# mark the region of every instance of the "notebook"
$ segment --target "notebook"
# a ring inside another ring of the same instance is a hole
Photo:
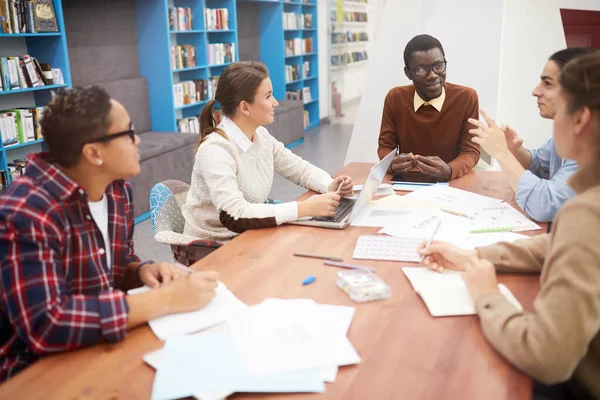
[[[420,256],[418,253],[418,246],[425,241],[421,238],[398,237],[382,235],[360,235],[357,241],[353,255],[354,259],[378,260],[387,261],[416,262],[420,262]]]
[[[460,272],[456,271],[446,270],[442,273],[423,267],[404,267],[402,270],[418,295],[420,296],[433,317],[475,315],[475,310],[474,303],[463,280]],[[502,284],[498,284],[498,289],[519,311],[523,310],[522,306],[509,289]]]

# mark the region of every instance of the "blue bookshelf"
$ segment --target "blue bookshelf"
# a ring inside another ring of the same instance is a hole
[[[286,91],[294,91],[309,88],[311,95],[311,101],[305,103],[304,108],[309,114],[309,120],[305,130],[310,130],[320,125],[319,105],[318,65],[317,0],[311,0],[307,3],[299,0],[284,1],[280,0],[237,0],[259,4],[260,48],[260,59],[268,66],[273,85],[275,98],[286,99]],[[298,55],[285,56],[286,41],[294,39],[312,39],[313,47],[312,52]],[[283,19],[284,13],[309,14],[312,18],[312,28],[298,27],[285,29]],[[285,66],[302,65],[307,61],[310,66],[310,75],[286,83]]]
[[[72,83],[68,55],[62,4],[61,0],[53,0],[53,4],[57,21],[58,32],[36,33],[0,34],[0,57],[28,54],[38,59],[40,63],[49,63],[54,68],[60,68],[64,79],[64,84],[57,84],[25,89],[0,91],[0,110],[22,107],[44,106],[51,98],[51,90],[66,87],[71,87]],[[44,140],[40,140],[12,145],[4,147],[0,139],[0,169],[8,171],[8,163],[12,162],[14,158],[22,158],[30,152],[39,151],[40,145],[44,147]],[[19,53],[14,53],[14,49],[19,49]],[[10,174],[7,175],[10,184]]]
[[[219,76],[228,63],[215,65],[208,62],[208,45],[219,43],[233,43],[235,47],[234,60],[238,60],[238,50],[236,4],[235,0],[135,0],[138,38],[138,49],[141,75],[148,79],[151,122],[153,131],[178,132],[177,121],[182,118],[195,116],[199,114],[206,101],[197,102],[192,104],[176,105],[174,91],[174,84],[186,81],[203,79],[208,81],[210,77]],[[196,66],[187,68],[173,70],[171,64],[171,47],[186,44],[196,46]],[[169,28],[169,9],[173,7],[192,8],[192,30],[174,31]],[[209,29],[205,24],[205,11],[207,9],[228,9],[229,29]]]

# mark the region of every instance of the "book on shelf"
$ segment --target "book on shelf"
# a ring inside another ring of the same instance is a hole
[[[214,99],[215,93],[216,93],[219,76],[211,76],[213,77],[209,77],[208,84],[207,95],[207,99]]]
[[[304,110],[304,128],[306,129],[308,127],[309,123],[309,112],[306,110]]]
[[[295,38],[293,39],[285,40],[285,56],[295,56],[313,52],[313,38]]]
[[[351,32],[349,31],[345,33],[343,32],[333,32],[331,35],[331,43],[334,44],[352,43],[361,42],[368,42],[368,36],[367,32]]]
[[[229,30],[229,20],[228,9],[224,8],[214,9],[207,8],[205,11],[205,25],[207,30]]]
[[[0,135],[2,139],[2,145],[6,148],[11,146],[35,141],[42,138],[41,127],[40,123],[43,112],[43,107],[34,107],[30,108],[20,108],[0,111]]]
[[[289,90],[287,91],[286,92],[286,100],[302,100],[302,90]]]
[[[191,8],[187,7],[171,7],[168,12],[170,30],[175,31],[186,31],[193,30],[193,16]]]
[[[173,70],[196,67],[196,47],[192,45],[186,44],[184,45],[171,46],[171,64]]]
[[[286,65],[285,68],[285,73],[286,83],[287,83],[301,79],[302,68],[302,64],[298,64],[296,65]]]
[[[200,133],[200,125],[198,117],[186,117],[188,118],[183,118],[178,120],[178,130],[179,132],[190,133]]]
[[[341,66],[368,60],[368,55],[367,51],[356,51],[351,53],[346,53],[334,55],[331,56],[331,66]]]
[[[48,82],[39,62],[35,58],[28,55],[0,57],[0,79],[2,82],[0,91],[6,91],[45,86]]]
[[[311,102],[312,100],[311,92],[310,87],[304,87],[302,90],[302,99],[305,104]]]
[[[7,171],[5,170],[0,170],[0,192],[2,192],[8,185],[8,178]]]
[[[309,61],[304,61],[303,64],[302,75],[303,79],[309,78],[311,75],[311,65]]]
[[[235,43],[212,43],[207,45],[207,53],[208,63],[211,65],[216,65],[228,63],[231,63],[235,61]]]
[[[50,32],[57,32],[58,28],[52,0],[0,0],[0,26],[2,33],[7,34]]]
[[[198,103],[207,100],[208,90],[208,85],[205,79],[185,81],[174,84],[173,86],[175,106],[180,106]]]
[[[344,21],[349,22],[368,22],[367,17],[367,13],[365,12],[344,12],[343,17],[344,17]]]
[[[283,12],[283,25],[284,29],[295,29],[312,28],[313,23],[312,14],[303,14],[292,12]]]

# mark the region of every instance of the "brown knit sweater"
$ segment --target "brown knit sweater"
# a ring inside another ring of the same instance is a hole
[[[600,398],[600,236],[598,232],[600,225],[600,177],[596,177],[587,187],[579,188],[578,195],[567,202],[557,214],[551,233],[509,244],[500,244],[479,248],[480,256],[491,261],[498,270],[535,271],[541,272],[541,289],[534,302],[535,313],[520,312],[498,292],[487,293],[476,300],[476,308],[485,335],[492,345],[513,364],[534,378],[546,384],[569,381],[574,388],[588,393],[580,397]]]
[[[468,132],[472,127],[468,122],[468,118],[479,119],[478,97],[474,89],[445,82],[446,97],[441,112],[429,105],[423,105],[415,113],[414,108],[414,99],[415,89],[413,85],[395,87],[389,91],[385,100],[379,139],[378,155],[380,159],[386,156],[391,151],[399,147],[401,153],[411,153],[426,156],[438,156],[452,168],[451,179],[457,178],[469,172],[477,163],[480,157],[479,146],[471,141],[472,135]]]

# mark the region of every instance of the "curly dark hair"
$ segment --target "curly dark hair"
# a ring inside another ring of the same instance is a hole
[[[105,90],[97,86],[86,88],[78,87],[71,89],[61,89],[53,94],[53,98],[44,109],[41,124],[42,134],[48,146],[51,157],[60,165],[67,168],[75,166],[79,162],[82,149],[85,143],[106,135],[110,124],[109,115],[112,106],[110,101],[110,97]]]

